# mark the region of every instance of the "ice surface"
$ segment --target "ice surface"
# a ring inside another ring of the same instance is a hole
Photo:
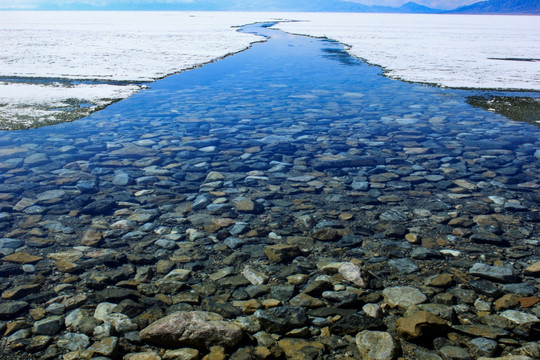
[[[279,23],[276,27],[291,33],[330,38],[351,46],[348,53],[384,68],[387,76],[408,81],[431,83],[446,87],[506,89],[540,90],[540,42],[538,38],[540,26],[540,17],[536,16],[449,15],[371,14],[304,13],[295,15],[296,19],[309,20],[302,22]],[[536,61],[494,60],[495,59],[536,59]]]
[[[270,20],[272,15],[255,13],[183,12],[0,12],[0,74],[4,76],[80,78],[90,79],[148,81],[208,62],[246,48],[253,42],[261,40],[258,36],[237,32],[234,26],[261,21]]]
[[[64,83],[53,82],[49,84],[13,83],[0,82],[0,120],[0,129],[14,129],[31,127],[71,120],[88,115],[94,111],[120,99],[126,98],[139,90],[140,86],[130,85],[121,86],[102,84],[81,84],[70,86]]]

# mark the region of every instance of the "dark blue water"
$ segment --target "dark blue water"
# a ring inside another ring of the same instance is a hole
[[[228,195],[247,185],[241,192],[248,193],[272,189],[274,199],[292,203],[294,199],[310,198],[316,206],[340,210],[374,206],[404,206],[410,210],[443,199],[451,208],[465,201],[497,196],[503,198],[501,205],[510,200],[532,209],[540,179],[540,129],[529,124],[514,122],[496,114],[471,107],[465,100],[472,92],[444,89],[386,79],[378,67],[370,66],[346,54],[341,45],[332,41],[290,35],[257,26],[249,26],[244,31],[261,33],[271,37],[267,42],[253,45],[251,49],[217,62],[152,83],[150,88],[90,116],[74,122],[25,131],[0,132],[0,189],[6,221],[2,228],[4,236],[16,230],[27,215],[37,214],[48,219],[56,219],[97,199],[112,198],[111,212],[120,208],[119,202],[131,202],[145,206],[159,199],[159,204],[177,204],[179,193],[192,199],[199,193],[206,174],[213,170],[228,174],[230,180],[218,185]],[[58,199],[36,200],[45,191],[63,189]],[[287,178],[301,175],[313,176],[313,180],[299,185]],[[12,209],[23,198],[35,200],[33,206]],[[128,174],[127,185],[114,179],[119,175]],[[397,195],[399,199],[376,201],[384,195]],[[149,195],[135,195],[140,190],[147,190]],[[266,202],[267,209],[277,204]]]

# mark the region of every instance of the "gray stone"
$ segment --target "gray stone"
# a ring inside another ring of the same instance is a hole
[[[401,348],[398,342],[393,338],[391,334],[387,332],[373,331],[366,330],[358,333],[356,336],[356,345],[364,360],[394,360],[399,356]]]
[[[48,157],[44,154],[40,153],[36,153],[31,155],[30,155],[24,159],[24,164],[30,166],[36,166],[48,163],[50,161]]]
[[[37,335],[54,335],[58,333],[62,327],[64,323],[64,316],[52,316],[42,320],[36,321],[33,326],[32,332]]]
[[[70,331],[78,331],[82,328],[83,324],[87,322],[90,317],[87,309],[79,308],[74,310],[65,317],[65,324],[66,328]]]
[[[119,186],[125,186],[129,184],[131,180],[130,176],[126,173],[122,172],[117,172],[112,182],[114,185]]]
[[[412,316],[415,313],[419,311],[425,311],[437,316],[449,322],[453,322],[454,318],[454,309],[452,306],[440,304],[432,303],[428,303],[424,304],[414,305],[407,309],[404,315],[406,317]]]
[[[24,242],[21,240],[17,239],[5,238],[1,238],[0,241],[0,248],[5,248],[16,249],[24,245]]]
[[[415,352],[415,360],[443,360],[440,356],[432,352],[423,350],[421,349],[416,349]]]
[[[353,181],[351,184],[352,189],[358,191],[367,191],[369,188],[369,183],[366,181]]]
[[[194,201],[191,206],[192,210],[200,210],[205,209],[207,205],[209,205],[211,201],[210,200],[206,195],[199,195]]]
[[[242,239],[234,237],[229,237],[224,240],[224,244],[228,246],[231,249],[235,249],[244,245],[247,241],[246,239]]]
[[[66,192],[62,190],[50,190],[39,194],[37,196],[38,201],[46,201],[58,198],[63,198],[66,194]]]
[[[412,287],[404,286],[397,286],[384,289],[383,294],[385,301],[390,307],[395,308],[403,309],[405,310],[411,306],[420,304],[426,301],[427,297],[421,292],[417,289]]]
[[[306,310],[302,307],[283,306],[285,307],[278,307],[265,310],[256,310],[255,315],[265,330],[271,333],[283,334],[295,328],[303,327],[307,323],[308,319],[306,315]]]
[[[64,304],[58,303],[52,303],[46,308],[46,312],[53,315],[62,315],[65,311],[66,307]]]
[[[357,298],[357,294],[353,292],[345,291],[326,291],[322,293],[322,297],[327,300],[335,306],[338,307],[345,307],[352,304],[356,302]]]
[[[535,323],[540,321],[540,319],[534,315],[527,313],[514,310],[506,310],[499,315],[509,320],[518,325],[530,323]]]
[[[482,263],[475,263],[471,269],[469,270],[469,274],[480,277],[499,282],[503,282],[507,283],[514,282],[519,279],[518,278],[513,269],[508,267],[502,267],[492,266]]]
[[[434,249],[430,249],[422,247],[414,248],[411,252],[411,258],[421,260],[442,258],[443,257],[440,251]]]
[[[171,271],[164,277],[165,280],[178,281],[184,282],[188,280],[190,278],[192,271],[187,269],[175,269]]]
[[[464,349],[459,347],[453,346],[445,346],[438,350],[442,356],[444,360],[473,360],[473,359],[469,353]]]
[[[383,328],[384,324],[381,319],[374,318],[367,315],[362,312],[358,312],[350,314],[351,309],[325,308],[320,308],[321,314],[317,314],[327,316],[331,314],[338,314],[343,316],[340,320],[331,324],[330,327],[331,333],[337,335],[352,335],[356,334],[360,331],[367,330],[377,330]],[[312,315],[311,310],[309,315]],[[315,312],[313,315],[317,315]]]
[[[469,349],[474,357],[479,357],[483,356],[486,357],[490,357],[494,356],[496,352],[498,347],[498,343],[494,340],[483,338],[474,338],[469,343]]]
[[[97,181],[79,181],[76,186],[77,189],[82,193],[94,193],[98,191]]]
[[[88,336],[83,334],[69,333],[65,333],[67,334],[62,335],[57,342],[57,345],[62,348],[72,351],[77,351],[86,349],[90,345],[90,341]]]
[[[527,283],[517,283],[515,284],[507,284],[503,285],[503,291],[509,293],[515,294],[526,297],[528,296],[532,296],[536,294],[537,290],[534,286]]]
[[[249,224],[245,222],[238,222],[234,224],[234,226],[229,231],[229,233],[233,236],[237,236],[249,231]]]
[[[14,301],[10,302],[0,303],[0,318],[8,318],[15,315],[25,308],[29,305],[27,302],[23,301]]]
[[[158,346],[173,347],[191,347],[208,349],[213,346],[218,346],[233,347],[243,338],[243,330],[237,325],[231,322],[223,320],[221,315],[214,313],[198,311],[189,312],[185,311],[180,311],[158,320],[147,327],[140,332],[140,336],[142,340]]]
[[[419,268],[413,261],[407,258],[402,258],[400,259],[393,259],[388,261],[388,264],[399,272],[405,274],[410,274],[417,271]]]
[[[155,245],[161,248],[166,249],[172,250],[172,249],[176,248],[176,242],[171,240],[164,239],[160,239],[155,242]]]

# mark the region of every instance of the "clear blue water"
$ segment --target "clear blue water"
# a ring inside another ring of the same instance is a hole
[[[104,198],[122,192],[122,200],[136,202],[135,191],[152,190],[154,196],[174,197],[171,193],[196,194],[204,178],[189,176],[214,170],[236,175],[234,186],[249,185],[258,179],[244,179],[251,170],[269,184],[285,186],[287,177],[326,171],[327,181],[341,183],[341,193],[312,185],[318,191],[333,193],[342,201],[337,208],[351,208],[358,200],[346,197],[352,192],[362,192],[373,197],[402,193],[402,201],[392,205],[420,206],[436,198],[443,198],[451,204],[460,202],[453,197],[446,197],[456,186],[454,180],[465,180],[475,185],[474,192],[514,199],[529,207],[535,207],[534,197],[540,180],[540,160],[534,154],[540,147],[540,129],[529,124],[514,122],[496,114],[472,107],[465,102],[469,92],[408,83],[384,78],[379,67],[368,65],[346,54],[341,45],[332,41],[290,35],[252,25],[244,30],[272,36],[267,42],[256,44],[249,50],[205,66],[149,84],[150,88],[83,119],[74,122],[24,131],[0,132],[0,149],[25,148],[25,152],[0,157],[0,193],[8,194],[6,211],[23,198],[35,199],[42,192],[55,189],[66,190],[64,207],[45,204],[36,212],[50,217],[61,216],[79,206],[80,182],[94,182],[91,199]],[[22,213],[13,210],[12,219],[3,229],[4,235],[17,228]],[[114,185],[112,179],[120,171],[130,174],[132,181],[126,185]],[[313,159],[328,160],[328,156],[362,160],[337,163],[316,163]],[[394,173],[390,181],[373,180],[369,177],[381,173]],[[350,188],[353,181],[370,181],[368,188]],[[430,191],[424,197],[410,198],[410,190]],[[140,150],[129,154],[115,151],[133,145]],[[154,181],[134,181],[149,174],[155,177]],[[281,196],[290,202],[295,198],[294,191]],[[27,160],[37,154],[42,157],[42,161]],[[245,151],[258,145],[261,151]],[[331,206],[322,199],[320,206]],[[74,181],[58,181],[67,177]]]

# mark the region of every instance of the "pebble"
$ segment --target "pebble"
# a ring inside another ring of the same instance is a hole
[[[340,264],[338,271],[343,277],[346,280],[361,288],[366,288],[368,285],[368,280],[366,274],[362,272],[362,270],[356,265],[352,263],[347,263]]]
[[[359,332],[356,336],[356,345],[363,359],[368,360],[393,360],[398,358],[401,349],[399,343],[396,342],[390,333],[386,332],[372,331],[364,330],[366,331]]]
[[[399,308],[405,310],[411,306],[423,303],[427,300],[426,296],[416,288],[405,286],[400,286],[394,287],[385,288],[382,293],[384,297],[385,301],[390,307],[395,308]]]

